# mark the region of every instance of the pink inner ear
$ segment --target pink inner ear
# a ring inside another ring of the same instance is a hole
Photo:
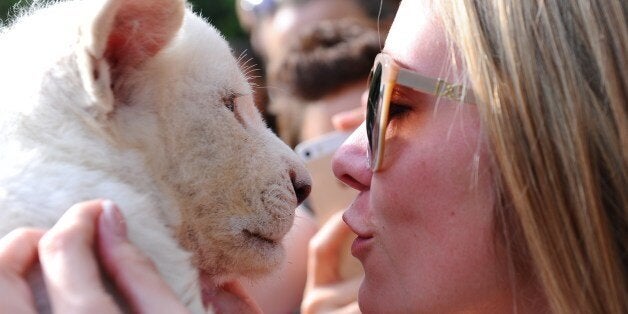
[[[117,14],[115,18],[114,24],[108,39],[105,55],[111,66],[115,68],[133,67],[153,56],[163,48],[170,41],[181,25],[182,20],[178,10],[161,5],[151,5],[149,0],[147,6],[145,1],[140,1],[135,4],[127,3]],[[170,3],[178,3],[174,1]]]

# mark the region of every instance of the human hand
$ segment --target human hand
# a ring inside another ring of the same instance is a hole
[[[357,301],[358,292],[363,276],[356,277],[345,280],[340,275],[340,264],[342,253],[343,241],[351,232],[342,219],[342,213],[338,212],[331,216],[310,242],[308,261],[308,273],[305,292],[301,308],[302,314],[321,313],[360,313]]]
[[[117,305],[102,283],[96,253],[100,254],[100,261],[104,271],[108,275],[134,312],[165,313],[183,313],[188,311],[158,274],[152,262],[127,240],[124,221],[116,208],[109,201],[89,201],[72,206],[49,231],[22,228],[12,232],[0,240],[0,293],[3,297],[0,301],[1,312],[22,313],[35,313],[34,300],[25,276],[39,259],[53,312],[68,313],[78,313],[87,312],[110,313],[121,312]]]
[[[0,239],[0,296],[0,312],[7,313],[35,313],[33,298],[28,284],[25,279],[26,274],[32,266],[37,260],[37,244],[44,232],[41,230],[21,228],[13,231],[4,237]]]
[[[50,302],[54,312],[69,313],[80,313],[94,311],[100,313],[111,313],[122,312],[113,298],[104,288],[98,262],[133,312],[148,313],[185,313],[189,312],[162,278],[151,260],[136,247],[128,241],[125,222],[119,211],[111,202],[96,200],[77,204],[70,208],[54,226],[48,231],[30,228],[20,228],[0,239],[0,296],[0,313],[36,313],[34,297],[26,277],[39,259]],[[259,308],[248,296],[239,292],[237,282],[230,282],[216,288],[212,303],[214,310],[227,313],[236,308],[241,313],[260,313]]]

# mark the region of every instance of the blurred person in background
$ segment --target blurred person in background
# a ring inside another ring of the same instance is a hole
[[[366,88],[366,82],[372,61],[380,50],[399,3],[397,0],[347,0],[343,1],[325,0],[302,0],[252,1],[241,0],[237,8],[242,26],[250,32],[252,49],[259,54],[265,68],[264,74],[270,99],[269,110],[275,118],[278,135],[292,147],[304,141],[316,138],[334,130],[333,119],[337,130],[350,132],[363,121],[363,113],[359,106],[361,97]],[[309,258],[304,251],[298,251],[298,256],[308,258],[310,267],[323,267],[336,270],[343,281],[352,281],[350,288],[324,286],[325,290],[337,289],[333,294],[324,294],[314,277],[319,277],[310,270],[309,280],[303,312],[312,313],[336,304],[336,297],[349,301],[340,307],[353,307],[352,312],[357,309],[357,284],[362,274],[362,269],[356,259],[348,255],[349,231],[337,215],[329,225],[334,227],[320,234]],[[303,289],[285,289],[289,285],[294,287],[306,282],[306,263],[300,263],[289,261],[285,268],[263,279],[250,282],[247,287],[263,309],[269,313],[284,313],[290,309],[298,309]],[[313,192],[309,202],[317,223],[321,227],[336,212],[346,207],[355,194],[334,177],[331,171],[331,163],[326,162],[321,169],[313,160],[310,170],[316,172]],[[319,261],[315,261],[315,251],[328,244],[332,244],[336,247]],[[327,193],[330,202],[323,201],[317,196]],[[278,292],[285,296],[280,301],[272,296]],[[297,213],[297,217],[304,215],[301,207]],[[324,189],[328,185],[333,191]]]
[[[388,27],[381,28],[381,33],[372,21],[358,20],[351,18],[344,18],[336,20],[326,20],[313,25],[285,45],[286,54],[269,68],[267,80],[270,84],[281,87],[282,91],[294,99],[294,104],[302,114],[294,123],[298,127],[295,136],[299,142],[311,140],[334,130],[331,118],[337,114],[360,107],[360,100],[366,88],[372,61],[379,52]]]
[[[282,56],[288,42],[298,37],[300,31],[322,20],[333,19],[346,16],[355,16],[365,20],[367,16],[363,7],[357,3],[363,0],[340,1],[324,0],[239,0],[236,5],[238,15],[242,28],[249,33],[252,51],[244,52],[243,65],[245,72],[250,71],[256,94],[265,104],[260,106],[265,109],[267,121],[273,122],[274,131],[287,143],[293,147],[298,143],[294,130],[294,122],[299,113],[292,100],[286,97],[282,87],[267,83],[268,68]],[[244,282],[245,286],[258,302],[265,313],[288,313],[299,310],[301,302],[307,274],[307,259],[308,243],[318,228],[317,222],[306,207],[299,207],[296,212],[294,226],[284,240],[287,256],[282,268],[270,275],[257,280]],[[251,61],[257,63],[253,69]],[[277,298],[278,293],[282,298]]]
[[[242,26],[250,32],[254,52],[259,55],[265,70],[263,74],[270,95],[271,111],[277,120],[277,132],[292,147],[305,140],[313,139],[334,130],[332,119],[335,115],[337,129],[346,132],[351,131],[361,123],[363,116],[359,106],[373,58],[380,51],[399,1],[359,0],[340,1],[322,0],[286,0],[282,1],[262,1],[255,4],[250,1],[239,1],[238,12]],[[244,284],[266,313],[286,313],[299,308],[306,278],[306,263],[302,260],[307,257],[307,245],[301,244],[312,235],[311,218],[302,207],[297,210],[297,222],[286,239],[285,244],[290,252],[284,268],[265,278]],[[314,210],[316,223],[321,227],[333,213],[343,209],[355,194],[343,184],[334,178],[331,169],[331,165],[328,161],[324,166],[325,177],[333,180],[331,188],[336,189],[334,207],[328,206]],[[362,272],[357,260],[348,255],[348,242],[345,236],[329,240],[342,240],[334,254],[340,257],[341,261],[328,265],[337,269],[342,278],[358,282]],[[357,284],[355,288],[339,291],[333,295],[347,295],[356,309]],[[317,289],[310,284],[308,290],[309,300],[321,299]],[[335,229],[342,228],[349,235],[345,225],[334,223]],[[282,294],[281,300],[274,297],[277,293]],[[320,194],[328,191],[314,188]],[[309,306],[304,311],[309,312],[314,308]],[[301,239],[296,242],[288,239]]]
[[[332,20],[342,18],[350,18],[374,21],[379,21],[383,24],[390,24],[400,0],[269,0],[238,0],[236,8],[242,28],[250,34],[252,44],[254,48],[266,62],[282,54],[286,44],[293,37],[297,36],[310,25],[325,20]]]
[[[342,18],[333,20],[323,20],[301,31],[298,36],[291,38],[285,46],[283,55],[270,68],[267,77],[269,84],[282,87],[282,91],[294,101],[290,102],[300,114],[297,120],[291,121],[295,128],[295,136],[301,145],[315,142],[337,130],[332,123],[333,118],[339,115],[341,121],[343,113],[360,111],[353,123],[339,123],[340,131],[351,132],[364,120],[360,108],[361,99],[365,91],[368,77],[372,62],[381,49],[381,44],[387,32],[389,25],[380,24],[379,30],[376,22],[362,19]],[[348,254],[352,238],[348,229],[335,213],[344,210],[356,195],[352,190],[334,177],[331,168],[331,156],[337,146],[325,154],[306,159],[306,165],[312,174],[313,186],[311,196],[306,203],[320,227],[332,220],[318,238],[309,258],[311,265],[324,265],[346,283],[343,288],[321,287],[317,278],[309,277],[302,309],[303,313],[315,313],[337,307],[349,312],[357,312],[357,288],[363,274],[359,261]],[[277,305],[277,300],[272,298],[276,291],[269,291],[267,285],[260,285],[257,290],[253,281],[252,294],[264,309],[266,299]],[[322,238],[329,237],[330,233],[335,235],[329,241],[334,242],[335,252],[328,252],[323,261],[314,261],[319,255],[318,244],[327,245],[327,240],[321,242]],[[336,299],[348,300],[343,304],[337,304]],[[333,293],[328,293],[333,289],[337,290]]]
[[[347,18],[382,25],[390,24],[400,0],[245,0],[238,0],[236,7],[242,28],[249,32],[251,44],[255,53],[259,56],[265,70],[262,75],[267,76],[270,70],[283,56],[286,52],[288,44],[293,38],[299,37],[301,33],[319,21]],[[289,146],[294,147],[299,141],[295,122],[299,119],[301,106],[294,101],[281,85],[266,83],[266,90],[269,95],[269,111],[274,117],[278,134]]]

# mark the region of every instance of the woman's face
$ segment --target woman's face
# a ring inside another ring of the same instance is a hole
[[[358,296],[362,311],[378,313],[442,313],[462,311],[495,312],[512,311],[508,274],[504,254],[496,251],[500,246],[494,235],[495,224],[493,214],[495,197],[481,133],[477,107],[470,104],[461,104],[443,99],[436,103],[435,97],[425,95],[397,86],[391,104],[391,114],[386,136],[386,144],[382,170],[372,174],[367,161],[367,140],[364,123],[337,152],[333,165],[334,171],[338,178],[361,192],[344,215],[345,221],[358,236],[352,247],[352,252],[363,264],[366,273]],[[428,1],[403,1],[383,50],[404,67],[430,77],[443,77],[442,73],[453,64],[447,57],[450,51],[445,40],[446,35]],[[448,81],[455,81],[455,74],[445,75]]]

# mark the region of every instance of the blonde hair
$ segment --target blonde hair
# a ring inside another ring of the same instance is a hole
[[[522,270],[530,271],[536,283],[541,288],[552,313],[628,313],[627,270],[628,212],[628,111],[628,36],[626,0],[548,0],[544,1],[512,0],[454,0],[440,3],[443,22],[469,76],[469,81],[476,96],[493,158],[496,185],[502,200],[497,209],[496,220],[505,238],[517,282],[525,282],[526,275]]]

